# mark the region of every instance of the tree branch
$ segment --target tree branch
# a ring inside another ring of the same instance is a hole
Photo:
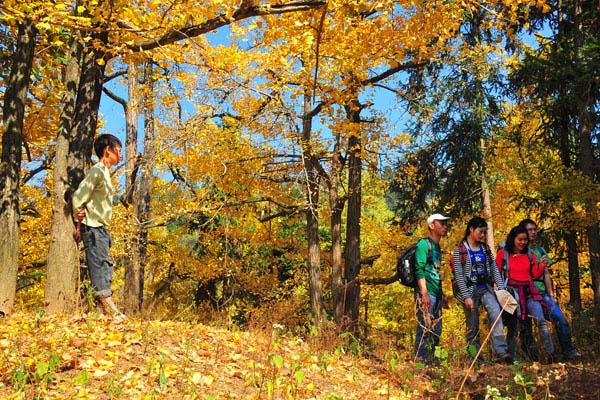
[[[104,86],[103,87],[102,89],[105,94],[106,94],[112,99],[118,103],[120,103],[125,110],[126,110],[128,106],[127,101],[122,98],[114,93]]]
[[[159,37],[141,41],[128,47],[133,51],[140,51],[151,50],[158,47],[170,44],[204,34],[230,24],[233,22],[257,16],[270,15],[274,15],[293,12],[304,11],[325,6],[326,2],[317,0],[295,0],[284,3],[269,5],[262,5],[247,7],[240,7],[230,16],[222,14],[199,25],[195,25],[174,30],[169,31]]]

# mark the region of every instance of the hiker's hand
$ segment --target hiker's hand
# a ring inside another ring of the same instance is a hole
[[[474,304],[472,298],[466,298],[465,301],[465,306],[468,310],[473,311],[474,307]]]
[[[76,230],[74,234],[74,238],[77,244],[79,244],[82,240],[81,228],[81,224],[80,220],[77,224]]]
[[[85,209],[82,209],[77,213],[76,217],[78,222],[82,222],[86,215]]]
[[[541,258],[540,262],[540,266],[545,269],[547,268],[548,264],[548,259],[546,255],[544,254]]]
[[[427,311],[431,308],[432,304],[431,299],[427,291],[426,293],[421,293],[421,306],[422,310]]]

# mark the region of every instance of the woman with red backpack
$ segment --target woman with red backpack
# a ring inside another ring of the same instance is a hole
[[[484,242],[487,230],[487,223],[482,217],[474,217],[468,223],[463,240],[455,247],[452,262],[454,277],[454,296],[462,304],[465,315],[467,334],[467,348],[473,346],[476,355],[480,348],[479,309],[483,306],[488,315],[491,332],[492,347],[498,362],[512,363],[513,359],[509,353],[507,344],[504,334],[502,318],[501,319],[502,309],[496,297],[494,289],[504,289],[504,283],[500,273],[495,265],[492,253],[488,245]],[[478,360],[483,360],[480,355]]]

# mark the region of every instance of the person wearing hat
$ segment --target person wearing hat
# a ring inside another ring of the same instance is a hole
[[[439,345],[439,341],[442,331],[442,309],[443,301],[441,267],[442,253],[439,243],[441,239],[447,232],[447,221],[451,218],[437,213],[429,216],[426,220],[429,232],[429,237],[421,239],[417,244],[415,255],[415,275],[417,279],[417,285],[415,289],[415,295],[417,323],[415,345],[415,361],[429,365],[433,362],[435,347]]]

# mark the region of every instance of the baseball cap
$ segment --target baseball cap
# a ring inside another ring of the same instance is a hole
[[[438,213],[436,213],[431,215],[427,218],[427,225],[428,225],[432,223],[436,220],[447,220],[451,218]]]

